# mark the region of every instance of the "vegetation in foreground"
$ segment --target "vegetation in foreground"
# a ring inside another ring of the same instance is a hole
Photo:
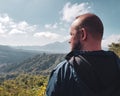
[[[6,80],[0,83],[0,96],[45,96],[45,92],[48,79],[48,77],[46,76],[33,75],[27,74],[22,74],[13,79]]]

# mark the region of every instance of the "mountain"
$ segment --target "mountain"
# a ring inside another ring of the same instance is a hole
[[[58,63],[64,59],[66,53],[68,53],[69,47],[67,40],[66,42],[57,42],[43,46],[4,46],[0,45],[0,74],[4,73],[25,72],[38,74],[37,73],[43,74],[41,73],[45,74],[49,73]]]
[[[65,53],[69,52],[69,46],[68,42],[54,42],[56,43],[49,44],[41,47],[41,50],[45,50],[49,52],[53,52],[52,53],[54,52],[59,53]]]
[[[56,53],[68,53],[70,50],[69,46],[68,41],[64,41],[66,42],[57,42],[49,44],[42,46],[15,46],[15,48],[20,49],[28,50],[37,51],[43,52]]]
[[[55,66],[63,60],[64,60],[65,54],[50,54],[42,53],[44,54],[40,54],[33,57],[25,60],[19,64],[14,64],[3,68],[2,72],[7,73],[24,73],[39,74],[45,74],[43,75],[47,74],[48,75]]]
[[[35,56],[37,53],[38,55],[38,53],[26,51],[25,50],[15,49],[13,47],[0,45],[0,70],[1,72],[2,68],[11,64],[18,64],[24,60],[31,57]]]

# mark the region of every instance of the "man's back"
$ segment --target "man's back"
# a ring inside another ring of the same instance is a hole
[[[99,17],[94,14],[89,13],[85,13],[87,14],[80,15],[75,19],[71,25],[70,30],[70,34],[71,36],[69,42],[71,46],[71,53],[67,55],[66,61],[65,61],[57,66],[53,71],[50,78],[47,89],[47,95],[50,96],[120,96],[119,88],[120,82],[120,71],[119,73],[120,62],[119,58],[112,52],[106,51],[102,51],[101,43],[102,41],[104,31],[104,27],[102,22]],[[79,50],[77,51],[74,50]]]
[[[120,96],[120,94],[118,90],[120,89],[119,86],[119,76],[118,61],[120,65],[120,63],[118,58],[113,52],[101,51],[74,51],[70,53],[66,56],[66,58],[67,60],[59,64],[53,71],[50,78],[48,87],[47,88],[47,94],[50,94],[47,96]],[[115,95],[116,94],[118,95]]]

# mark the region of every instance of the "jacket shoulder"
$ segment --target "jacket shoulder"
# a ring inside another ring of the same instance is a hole
[[[51,74],[52,76],[53,74],[59,77],[60,78],[62,79],[60,80],[67,79],[69,77],[70,79],[70,75],[71,76],[73,72],[73,68],[71,64],[66,60],[63,61],[56,66],[53,70]]]
[[[60,63],[55,67],[51,73],[47,87],[47,88],[46,92],[47,96],[66,96],[64,91],[66,90],[64,89],[68,89],[65,85],[73,79],[72,71],[72,67],[69,63],[69,62],[65,60],[66,61],[64,61]]]

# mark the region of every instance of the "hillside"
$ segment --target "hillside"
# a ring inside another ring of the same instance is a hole
[[[15,49],[9,46],[6,46],[0,45],[0,71],[1,73],[4,69],[4,67],[8,67],[12,64],[13,65],[14,64],[18,64],[24,60],[26,60],[28,58],[35,56],[37,53],[38,55],[38,53],[26,51],[25,50]]]
[[[63,54],[47,54],[43,53],[45,54],[36,55],[35,57],[24,60],[22,63],[16,65],[16,64],[11,65],[5,68],[2,70],[5,74],[6,72],[9,73],[25,73],[40,74],[45,74],[43,75],[47,74],[48,75],[51,70],[60,62],[64,59],[65,55]]]
[[[24,59],[24,60],[28,58],[29,57],[33,56],[34,55],[38,53],[33,52],[29,52],[24,50],[16,49],[13,48],[8,46],[4,46],[0,45],[0,64],[7,63],[8,65],[8,63],[12,64],[10,63],[15,63],[19,62]]]

